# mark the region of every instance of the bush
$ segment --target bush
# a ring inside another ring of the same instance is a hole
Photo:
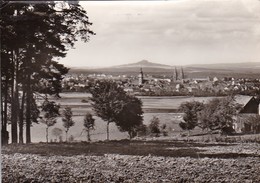
[[[164,123],[161,127],[161,131],[163,135],[164,136],[168,136],[168,133],[166,129],[167,129],[167,125],[165,124]]]
[[[149,130],[151,134],[156,136],[157,137],[158,137],[160,133],[159,122],[160,124],[159,118],[154,116],[151,120],[151,122],[149,126]]]
[[[68,139],[69,142],[73,142],[74,141],[74,137],[75,136],[71,135],[70,136]]]
[[[148,129],[146,125],[142,124],[143,125],[138,126],[137,131],[137,136],[141,137],[142,136],[146,136],[148,132]]]
[[[62,136],[59,136],[59,142],[63,142],[63,140]]]

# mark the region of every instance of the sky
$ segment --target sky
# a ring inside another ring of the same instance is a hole
[[[89,19],[93,24],[90,28],[97,34],[90,37],[89,42],[85,43],[78,41],[75,45],[74,49],[69,50],[66,58],[60,59],[60,62],[71,67],[104,67],[132,63],[144,60],[152,62],[170,65],[208,64],[215,63],[260,62],[260,0],[174,0],[170,1],[81,1],[80,3],[87,12]]]

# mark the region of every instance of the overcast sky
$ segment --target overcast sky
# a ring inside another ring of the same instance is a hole
[[[91,37],[88,43],[77,42],[74,49],[69,51],[67,57],[59,61],[68,66],[103,67],[137,62],[144,59],[153,62],[170,65],[178,65],[214,63],[260,62],[260,0],[174,0],[172,1],[134,1],[94,2],[80,1],[81,5],[86,9],[90,20],[93,24],[90,28],[97,34]]]

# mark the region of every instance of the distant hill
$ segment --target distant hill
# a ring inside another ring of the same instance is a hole
[[[255,71],[259,71],[260,69],[260,62],[246,62],[242,63],[227,63],[209,64],[198,64],[188,65],[188,67],[193,68],[197,68],[212,69],[216,70],[216,69],[233,70],[249,71],[250,72]]]
[[[171,69],[172,67],[173,66],[161,64],[150,62],[146,60],[143,60],[135,63],[134,63],[122,65],[111,67],[112,68],[129,68],[134,67],[145,68],[149,67],[147,68],[156,68]]]
[[[183,66],[182,67],[185,73],[186,77],[208,77],[206,76],[215,77],[213,76],[220,77],[243,77],[260,78],[260,62],[247,62],[243,63],[230,63],[208,64],[195,64]],[[88,74],[94,73],[117,74],[137,75],[142,67],[144,74],[157,75],[161,75],[172,76],[175,67],[173,66],[161,64],[150,62],[146,60],[143,60],[138,62],[129,64],[115,66],[111,67],[101,68],[71,68],[70,73],[81,73],[85,74],[90,73]],[[177,66],[177,70],[180,71],[181,66]]]
[[[77,68],[78,67],[71,68],[70,72],[73,73],[96,73],[115,74],[136,74],[140,72],[140,68],[142,68],[145,73],[150,73],[148,74],[155,73],[159,74],[162,73],[167,73],[172,72],[173,68],[172,66],[168,65],[161,64],[150,62],[146,60],[143,60],[138,62],[129,64],[119,65],[110,67],[100,68],[83,68],[85,67]]]

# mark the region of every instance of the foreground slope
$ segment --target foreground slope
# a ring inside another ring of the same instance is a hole
[[[35,144],[19,146],[11,146],[5,147],[2,156],[2,182],[237,182],[260,182],[260,159],[259,144],[207,144],[163,141],[115,141],[113,142],[87,143],[57,144]]]

